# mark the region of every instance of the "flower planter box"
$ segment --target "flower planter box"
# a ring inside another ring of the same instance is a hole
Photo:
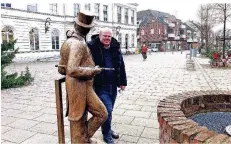
[[[213,59],[217,59],[221,57],[220,56],[218,53],[214,53],[213,55]]]

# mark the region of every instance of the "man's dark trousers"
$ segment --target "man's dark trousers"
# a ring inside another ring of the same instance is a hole
[[[101,127],[102,133],[104,137],[104,138],[109,139],[107,138],[111,138],[111,125],[112,117],[112,113],[116,98],[117,94],[117,86],[115,85],[105,85],[98,87],[94,87],[96,93],[104,104],[108,112],[108,118]]]

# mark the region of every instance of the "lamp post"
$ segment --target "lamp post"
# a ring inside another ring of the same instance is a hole
[[[49,18],[48,17],[45,21],[45,34],[48,32],[50,27],[46,24],[49,24],[50,26],[51,19]]]
[[[167,42],[168,38],[166,34],[164,37],[164,43],[165,41],[164,46],[164,55],[166,51]]]
[[[115,29],[116,33],[116,38],[118,36],[121,28],[121,26],[117,26]]]

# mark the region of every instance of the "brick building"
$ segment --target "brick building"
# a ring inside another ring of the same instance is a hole
[[[140,24],[138,30],[138,44],[147,43],[150,47],[154,47],[159,49],[159,51],[169,50],[173,49],[177,50],[182,49],[187,49],[186,34],[186,26],[178,19],[174,16],[166,13],[160,12],[153,10],[147,10],[139,12],[137,14],[138,21],[140,21]]]

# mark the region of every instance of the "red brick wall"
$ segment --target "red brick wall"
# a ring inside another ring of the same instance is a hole
[[[141,26],[139,34],[140,34],[141,41],[144,42],[159,42],[163,40],[164,32],[165,32],[165,28],[166,26],[162,23],[157,20],[154,21],[153,19],[153,22],[149,23],[145,25]],[[154,29],[154,34],[151,34],[151,29]],[[144,35],[141,34],[141,31],[144,30]],[[160,32],[159,34],[159,30],[160,28]]]
[[[186,118],[197,113],[204,112],[213,112],[222,111],[226,112],[227,111],[231,112],[231,91],[191,91],[175,95],[170,96],[165,99],[160,101],[157,108],[157,113],[159,124],[159,139],[161,144],[172,143],[194,143],[198,144],[207,143],[217,144],[223,142],[223,144],[231,144],[231,139],[228,135],[222,134],[217,134],[216,132],[212,131],[205,127],[201,126],[197,123],[192,120]]]

